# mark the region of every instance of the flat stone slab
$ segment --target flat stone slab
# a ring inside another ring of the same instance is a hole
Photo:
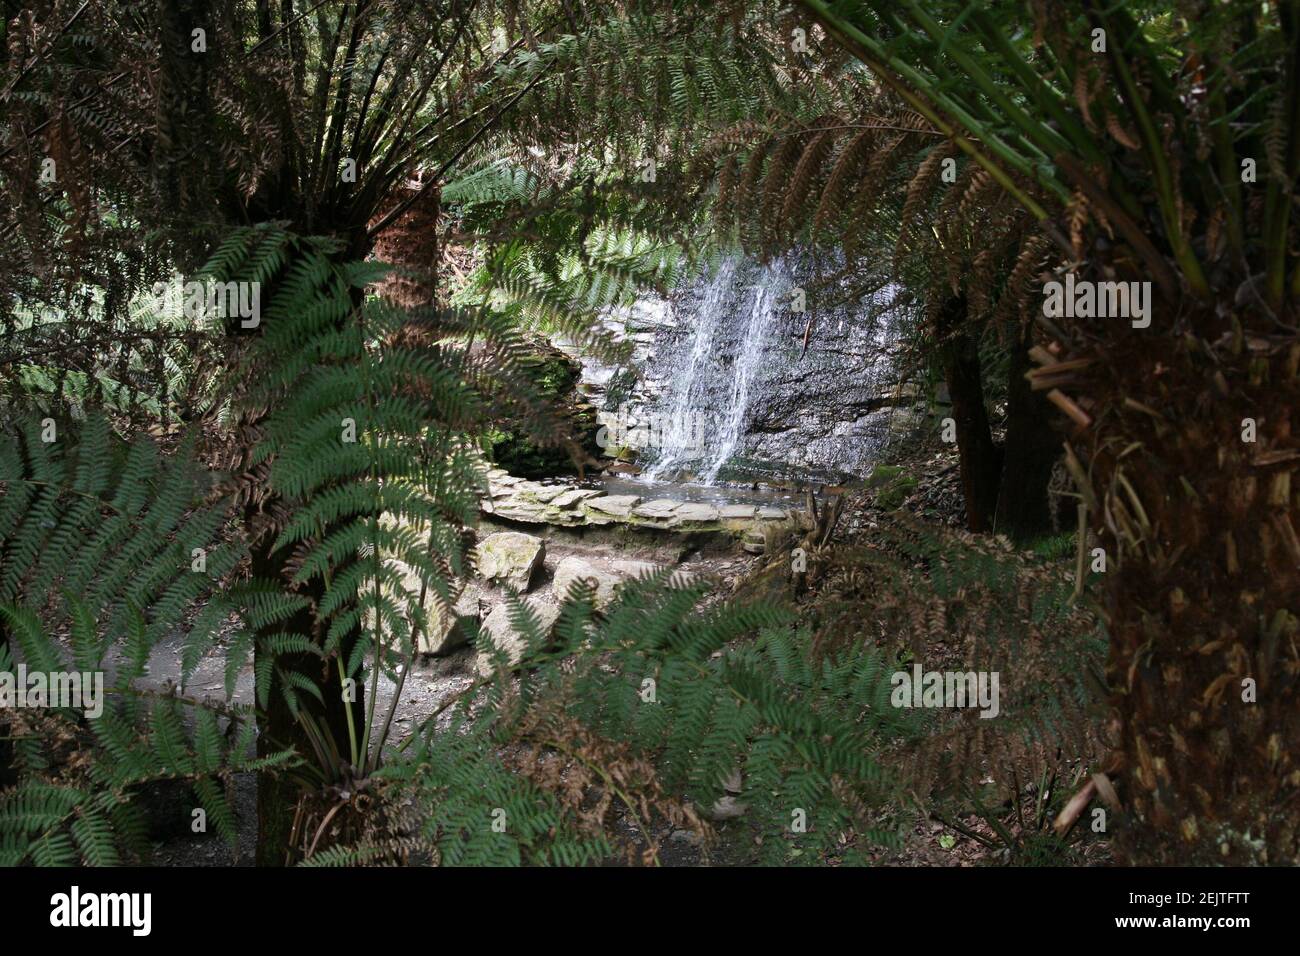
[[[753,519],[756,509],[753,505],[736,504],[723,506],[720,510],[721,517],[725,519]]]
[[[608,495],[601,490],[562,484],[543,484],[514,477],[498,469],[488,471],[488,494],[480,500],[481,511],[498,517],[524,523],[545,524],[562,527],[625,525],[653,530],[689,532],[727,532],[742,534],[763,522],[784,520],[792,515],[783,508],[740,503],[724,504],[663,498],[647,500],[635,494]]]
[[[684,520],[701,521],[715,521],[719,519],[720,515],[718,508],[713,505],[705,503],[690,502],[681,505],[676,511],[677,516]]]
[[[633,516],[651,518],[667,518],[672,516],[683,503],[672,499],[656,499],[642,504],[632,511]]]
[[[743,532],[752,527],[755,522],[756,507],[754,505],[737,504],[722,506],[719,510],[722,527],[726,530],[736,532]]]
[[[638,505],[642,500],[639,496],[627,495],[615,495],[589,499],[584,505],[589,512],[593,510],[612,517],[627,518],[631,516],[632,509]]]
[[[596,490],[569,488],[549,501],[552,506],[558,508],[569,508],[580,502],[594,498],[601,497],[601,492]]]
[[[565,486],[551,486],[553,487],[542,486],[530,492],[532,498],[541,503],[548,503],[566,490]]]

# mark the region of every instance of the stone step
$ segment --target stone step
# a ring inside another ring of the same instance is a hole
[[[755,527],[745,533],[741,543],[742,549],[751,554],[763,554],[766,550],[766,535]]]

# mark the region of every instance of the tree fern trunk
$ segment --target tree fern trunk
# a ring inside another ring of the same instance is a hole
[[[991,529],[996,508],[1001,467],[1001,453],[993,441],[985,405],[977,337],[967,328],[967,306],[965,297],[952,297],[942,307],[936,329],[942,341],[944,368],[952,406],[968,526],[971,531],[981,532]]]
[[[1140,357],[1132,347],[1106,361],[1105,414],[1097,416],[1084,464],[1094,467],[1094,488],[1106,518],[1100,527],[1108,552],[1106,579],[1111,645],[1108,674],[1118,718],[1118,771],[1127,818],[1118,840],[1122,853],[1135,862],[1181,864],[1300,864],[1300,625],[1300,485],[1295,481],[1300,455],[1293,419],[1300,404],[1300,346],[1293,337],[1208,336],[1151,338]],[[1243,440],[1243,421],[1256,423],[1256,441]],[[1172,316],[1177,311],[1168,307],[1154,314]]]
[[[336,663],[333,659],[325,662],[312,654],[277,656],[276,666],[286,671],[298,671],[317,684],[324,699],[324,707],[310,695],[298,694],[301,706],[326,729],[345,760],[348,756],[349,729],[348,712],[351,707],[353,724],[359,737],[364,726],[364,681],[358,679],[348,702]],[[299,784],[285,775],[272,772],[260,774],[258,782],[258,833],[256,863],[260,866],[282,866],[296,859],[290,836],[296,806],[303,791]],[[314,751],[303,729],[288,706],[279,675],[273,673],[267,709],[258,713],[258,756],[265,756],[292,747],[307,761],[314,762]],[[282,556],[269,554],[269,535],[253,552],[253,575],[269,579],[283,579],[284,561]],[[314,616],[308,609],[273,629],[311,635],[315,630]],[[350,653],[353,640],[344,640],[342,654]],[[320,595],[310,594],[314,602]]]
[[[1049,405],[1041,395],[1033,391],[1025,376],[1031,365],[1028,354],[1032,338],[1027,329],[1021,340],[1012,350],[1008,379],[1007,424],[994,526],[994,530],[1022,543],[1050,533],[1052,526],[1048,489],[1055,461],[1060,455],[1060,437],[1052,425]]]

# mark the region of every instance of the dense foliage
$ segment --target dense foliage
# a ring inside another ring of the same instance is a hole
[[[5,713],[0,744],[0,862],[115,864],[147,853],[150,801],[182,783],[227,840],[238,836],[229,791],[240,775],[258,774],[258,862],[588,863],[622,855],[654,862],[667,829],[711,831],[702,811],[727,794],[743,800],[764,862],[870,861],[896,848],[917,809],[1021,862],[1075,857],[1080,804],[1062,808],[1058,778],[1122,819],[1120,852],[1134,860],[1275,863],[1298,859],[1296,634],[1300,624],[1296,299],[1300,294],[1295,187],[1300,170],[1300,3],[875,0],[728,3],[564,0],[3,4],[0,171],[0,666],[106,672],[111,692],[102,718],[57,708]],[[798,246],[820,269],[812,300],[864,296],[900,279],[923,320],[907,331],[914,367],[950,388],[968,528],[1030,540],[1041,531],[1058,436],[1080,507],[1073,576],[1001,543],[890,519],[869,542],[834,540],[842,501],[813,519],[811,571],[792,573],[781,541],[754,594],[721,603],[700,584],[654,577],[628,585],[608,607],[578,586],[552,629],[512,596],[510,619],[526,641],[410,733],[392,719],[424,632],[451,614],[468,575],[492,440],[502,429],[584,466],[580,428],[536,361],[535,336],[560,336],[603,358],[627,358],[600,325],[606,311],[682,282],[734,245],[763,258]],[[998,725],[913,719],[888,705],[890,676],[938,634],[961,667],[1004,670],[1020,704]],[[1150,287],[1148,324],[1042,314],[1044,285],[1067,277]],[[205,656],[224,656],[225,702],[139,687],[149,660],[182,632],[182,685]],[[178,284],[236,291],[224,309],[194,308],[159,293]],[[1019,773],[1032,765],[1042,796],[1025,819]],[[252,665],[253,705],[232,705],[239,674]],[[1094,544],[1106,569],[1084,580]],[[381,705],[381,674],[398,689]]]

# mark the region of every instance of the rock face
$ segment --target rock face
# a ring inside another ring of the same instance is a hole
[[[418,649],[420,653],[440,656],[448,654],[469,642],[472,625],[478,623],[480,615],[480,600],[482,592],[476,584],[468,583],[449,613],[438,607],[435,601],[428,614],[425,631],[418,636]]]
[[[926,398],[914,382],[900,381],[895,362],[896,343],[908,319],[895,286],[863,299],[845,284],[818,284],[805,262],[789,257],[764,266],[745,260],[723,262],[716,273],[674,293],[670,300],[648,297],[604,320],[609,332],[634,346],[628,368],[613,368],[585,358],[580,387],[599,410],[599,424],[626,437],[616,445],[638,451],[637,463],[665,480],[677,474],[708,475],[720,458],[727,462],[717,477],[808,476],[827,481],[842,475],[864,477],[878,457],[880,446],[926,425],[929,415]],[[788,306],[796,290],[807,290],[807,315]],[[660,475],[653,472],[667,458],[674,466]]]
[[[543,565],[545,557],[545,543],[541,538],[518,532],[498,532],[487,537],[478,545],[477,556],[478,570],[481,577],[488,582],[498,582],[508,584],[522,593],[527,591],[534,575]]]
[[[511,664],[518,664],[522,659],[527,646],[524,635],[515,630],[509,619],[509,604],[503,603],[496,606],[482,622],[478,639],[478,652],[475,663],[475,670],[481,676],[489,676],[493,671],[493,661],[489,648],[495,648],[504,652]],[[559,606],[537,597],[524,599],[524,604],[538,617],[542,633],[548,636],[559,615]]]

